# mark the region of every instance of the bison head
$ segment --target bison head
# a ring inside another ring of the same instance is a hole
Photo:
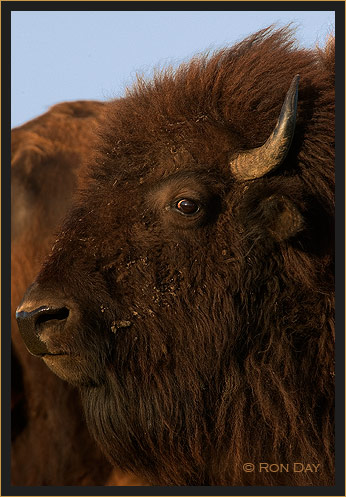
[[[99,145],[90,161],[90,180],[70,213],[41,272],[27,292],[16,316],[29,351],[41,358],[60,377],[80,387],[89,427],[113,463],[141,474],[155,484],[225,484],[282,483],[284,476],[242,474],[242,463],[279,457],[278,462],[294,462],[303,457],[310,462],[326,461],[325,481],[329,481],[330,444],[325,415],[330,422],[330,392],[332,295],[330,226],[332,216],[330,114],[326,109],[331,84],[318,68],[316,53],[293,51],[284,31],[267,34],[261,33],[231,49],[190,62],[172,74],[168,71],[156,76],[152,82],[142,81],[123,99],[109,103],[105,120],[99,131]],[[302,76],[302,98],[299,102],[297,129],[294,135],[298,78],[291,79],[298,71]],[[318,477],[302,476],[299,484],[317,484]]]

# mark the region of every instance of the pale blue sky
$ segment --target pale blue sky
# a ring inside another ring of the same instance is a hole
[[[137,72],[149,75],[154,67],[162,67],[169,64],[176,66],[196,53],[229,45],[256,31],[273,23],[282,26],[292,21],[297,28],[296,37],[301,46],[312,47],[317,44],[323,45],[327,36],[334,28],[334,11],[186,11],[163,12],[159,11],[121,11],[43,12],[12,12],[12,47],[11,70],[12,106],[12,127],[17,126],[46,111],[51,105],[65,100],[88,99],[104,100],[124,95],[124,88],[133,81]]]

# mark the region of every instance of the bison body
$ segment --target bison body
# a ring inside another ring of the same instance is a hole
[[[334,76],[332,43],[323,51],[297,50],[287,30],[271,31],[262,31],[235,46],[156,75],[152,81],[139,80],[123,99],[108,103],[89,162],[89,176],[64,223],[43,266],[18,309],[18,321],[28,348],[61,378],[79,387],[89,429],[113,465],[133,472],[154,485],[324,485],[333,484],[333,285]],[[279,132],[273,130],[294,75],[300,74],[296,127],[286,154],[275,168],[260,175],[243,177],[233,164],[247,164],[247,158],[258,156],[260,147]],[[321,464],[319,472],[244,472],[244,463]]]

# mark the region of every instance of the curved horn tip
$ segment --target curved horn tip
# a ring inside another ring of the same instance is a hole
[[[296,75],[295,75],[292,81],[288,92],[290,93],[292,89],[292,93],[297,93],[298,91],[299,83],[300,79],[300,75],[298,74]]]
[[[300,74],[296,74],[293,79],[291,85],[298,85],[299,83],[300,78]]]
[[[279,124],[284,116],[287,115],[287,111],[292,112],[296,112],[297,107],[298,95],[298,88],[299,84],[300,76],[298,73],[293,79],[291,82],[290,86],[286,94],[284,102],[282,106],[278,123]]]

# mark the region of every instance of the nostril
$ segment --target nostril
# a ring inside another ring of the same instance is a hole
[[[35,327],[37,331],[46,323],[49,321],[55,321],[53,320],[60,321],[65,320],[68,318],[69,314],[69,309],[65,307],[57,309],[46,308],[41,312],[38,315],[35,322]]]
[[[43,355],[49,353],[49,352],[45,343],[47,338],[52,337],[58,332],[62,331],[70,315],[70,309],[65,306],[59,307],[42,306],[32,310],[25,310],[23,304],[16,313],[16,316],[19,330],[28,349],[33,355]]]

